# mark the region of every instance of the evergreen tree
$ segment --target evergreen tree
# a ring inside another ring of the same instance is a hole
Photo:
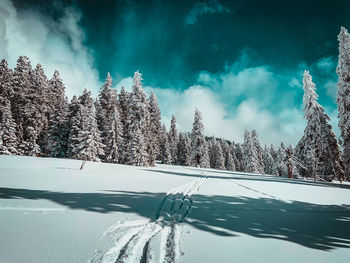
[[[111,88],[112,86],[112,79],[109,73],[108,73],[104,84],[101,89],[99,93],[99,98],[96,109],[97,109],[97,121],[99,129],[101,133],[102,140],[104,144],[107,144],[107,134],[109,130],[111,123],[113,117],[114,119],[115,111],[119,109],[117,109],[117,95],[116,90]],[[118,115],[120,114],[116,113]]]
[[[100,133],[97,125],[95,107],[92,101],[87,105],[81,105],[80,110],[81,108],[82,125],[82,129],[79,130],[76,140],[80,144],[78,144],[72,149],[73,157],[81,160],[90,161],[95,161],[100,162],[100,156],[104,155],[104,146],[100,137]]]
[[[20,56],[17,61],[16,67],[14,71],[12,84],[14,95],[11,99],[11,107],[12,115],[17,125],[16,134],[20,143],[23,139],[24,131],[25,127],[24,122],[25,117],[23,109],[26,107],[27,101],[26,94],[28,89],[31,85],[31,78],[32,68],[28,57],[24,56]]]
[[[337,101],[339,113],[339,126],[341,133],[341,141],[343,148],[343,153],[342,157],[345,168],[344,170],[346,179],[350,181],[350,102],[349,98],[350,90],[350,35],[347,30],[342,26],[340,32],[338,36],[339,46],[339,54],[338,65],[336,71],[338,75],[337,92]]]
[[[212,168],[223,170],[225,169],[225,161],[222,150],[221,145],[217,140],[214,145],[214,163],[214,167]]]
[[[206,168],[208,168],[210,164],[209,161],[208,147],[205,138],[203,134],[204,127],[202,121],[202,116],[199,110],[197,109],[195,110],[193,127],[191,135],[191,151],[190,160],[191,166]]]
[[[254,131],[250,132],[246,130],[244,134],[243,155],[243,161],[244,171],[250,173],[258,173],[263,174],[264,172],[264,168],[262,164],[262,159],[260,147],[257,137],[256,132]]]
[[[16,124],[13,119],[12,116],[11,110],[10,101],[1,97],[0,98],[0,104],[1,102],[0,111],[0,139],[1,143],[0,150],[0,154],[18,154],[17,147],[18,141],[15,133],[16,129]]]
[[[158,100],[154,92],[151,92],[151,94],[149,98],[149,110],[150,118],[148,130],[149,130],[149,161],[150,165],[155,163],[155,159],[159,156],[160,150],[161,133],[162,129],[161,124],[161,113],[158,104]]]
[[[286,156],[285,147],[283,143],[282,142],[277,152],[277,157],[275,162],[277,171],[278,171],[278,176],[288,177],[288,169],[286,161]]]
[[[235,154],[236,158],[234,159],[235,163],[236,171],[244,171],[243,154],[243,150],[241,144],[240,145],[239,143],[235,145]]]
[[[69,121],[68,116],[69,112],[68,105],[68,100],[66,97],[60,104],[58,108],[55,109],[52,115],[51,120],[50,131],[48,140],[48,144],[47,148],[51,157],[64,158],[67,156],[68,145],[69,133]]]
[[[298,178],[300,177],[299,172],[297,168],[297,166],[294,155],[294,151],[292,145],[290,145],[286,150],[285,148],[286,155],[286,159],[285,161],[287,165],[288,177],[289,178]]]
[[[12,99],[14,95],[14,91],[12,86],[12,82],[13,74],[12,70],[8,68],[8,63],[6,59],[2,59],[0,63],[0,97],[4,98],[5,99],[10,100]]]
[[[133,90],[130,96],[129,103],[127,121],[127,137],[129,140],[127,145],[126,154],[126,160],[127,164],[141,166],[154,165],[149,163],[149,146],[150,141],[148,128],[150,119],[149,111],[149,107],[146,95],[142,88],[142,76],[137,70],[134,75],[133,82]]]
[[[171,164],[172,162],[169,143],[167,132],[164,124],[161,132],[160,147],[160,158],[163,164]]]
[[[340,150],[335,135],[329,122],[330,118],[324,111],[323,107],[317,102],[316,85],[312,82],[312,78],[308,71],[305,71],[303,79],[304,97],[303,101],[304,105],[305,117],[307,121],[307,125],[304,131],[304,135],[296,147],[297,158],[301,160],[304,164],[305,157],[306,158],[310,148],[315,151],[317,162],[317,173],[319,173],[321,178],[330,181],[335,177],[338,177],[342,181],[344,174],[342,166]]]
[[[122,157],[121,159],[123,149],[122,126],[121,122],[120,121],[119,112],[116,106],[111,120],[110,121],[110,126],[107,132],[106,139],[105,158],[107,162],[116,163],[121,163],[122,161]]]
[[[178,150],[178,154],[177,161],[178,159],[178,164],[184,166],[189,166],[190,164],[191,143],[187,133],[181,133],[180,131],[179,139]]]
[[[277,173],[277,172],[274,159],[273,158],[271,155],[271,152],[269,148],[265,145],[265,147],[262,154],[263,155],[263,159],[264,169],[265,174],[274,175]]]
[[[74,95],[69,105],[69,112],[68,116],[69,122],[68,121],[69,134],[68,138],[67,157],[73,157],[73,151],[72,153],[73,148],[79,143],[75,140],[81,128],[81,118],[80,114],[81,112],[80,108],[81,106],[77,97],[75,96]]]
[[[174,115],[172,115],[171,123],[169,133],[169,138],[170,150],[172,158],[173,163],[177,163],[177,150],[179,139],[179,138],[176,126],[176,119]]]
[[[19,144],[19,150],[18,150],[20,154],[28,156],[39,156],[40,154],[40,148],[38,144],[36,143],[37,139],[37,135],[36,131],[33,127],[29,126],[25,129],[24,136],[27,139],[23,141]]]

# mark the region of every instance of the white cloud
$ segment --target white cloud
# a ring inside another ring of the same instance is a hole
[[[11,67],[15,67],[18,56],[25,55],[30,58],[33,68],[38,63],[42,64],[49,79],[56,68],[59,71],[63,80],[66,85],[66,94],[70,97],[81,93],[84,88],[91,90],[95,95],[101,84],[98,77],[98,73],[94,67],[92,58],[89,54],[89,52],[83,44],[84,34],[78,24],[81,18],[80,13],[71,8],[63,8],[64,16],[57,22],[33,10],[26,10],[19,13],[9,0],[0,0],[0,58],[6,58]]]
[[[186,25],[192,25],[196,23],[198,19],[199,16],[206,14],[224,13],[228,13],[232,11],[228,8],[224,6],[217,0],[209,0],[211,1],[203,2],[196,2],[194,6],[192,8],[189,13],[186,17],[185,22]]]

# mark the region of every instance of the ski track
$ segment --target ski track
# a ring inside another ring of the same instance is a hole
[[[192,205],[192,201],[191,197],[194,192],[198,191],[200,186],[207,178],[203,172],[201,177],[193,181],[170,190],[158,205],[151,219],[147,220],[138,220],[116,223],[106,230],[102,237],[108,238],[108,240],[116,244],[104,254],[100,256],[96,255],[89,261],[92,263],[117,263],[121,262],[125,263],[138,262],[144,263],[152,261],[150,243],[156,235],[161,235],[160,248],[160,255],[159,262],[173,263],[180,254],[180,248],[179,244],[181,233],[181,224],[183,220],[189,213]]]

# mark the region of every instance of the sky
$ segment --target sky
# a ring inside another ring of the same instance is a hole
[[[7,58],[12,69],[19,55],[27,55],[34,65],[41,62],[49,78],[57,68],[66,86],[66,92],[69,97],[80,94],[85,87],[96,96],[109,71],[113,79],[115,88],[119,90],[123,84],[127,90],[131,89],[133,73],[138,70],[142,73],[146,92],[154,91],[158,97],[164,124],[169,125],[172,113],[176,116],[178,128],[183,131],[191,131],[194,111],[196,107],[202,112],[206,135],[221,137],[242,143],[244,129],[256,129],[263,144],[297,143],[303,134],[306,122],[303,117],[302,98],[302,74],[305,69],[310,71],[317,88],[319,102],[330,116],[334,131],[338,136],[336,94],[338,47],[337,36],[342,25],[350,29],[350,1],[299,1],[222,0],[132,1],[98,1],[77,0],[55,1],[33,0],[0,0],[0,58]]]

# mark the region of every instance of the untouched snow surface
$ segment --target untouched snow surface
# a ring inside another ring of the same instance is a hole
[[[74,160],[9,156],[0,156],[0,263],[19,262],[33,263],[44,262],[107,262],[296,262],[350,262],[350,185],[291,180],[275,177],[187,167],[160,165],[150,168],[87,162],[83,171],[79,170],[81,162]]]

